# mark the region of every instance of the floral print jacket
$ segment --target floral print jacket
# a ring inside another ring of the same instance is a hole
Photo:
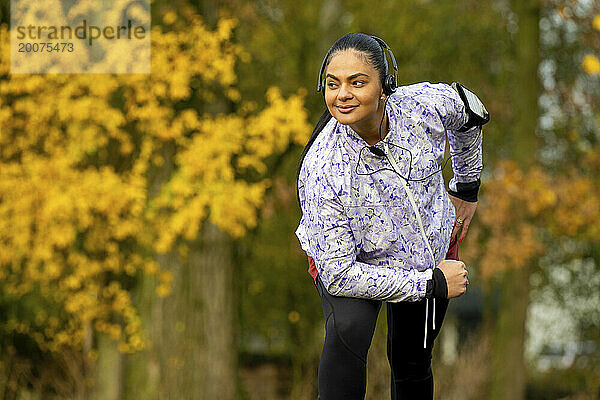
[[[456,191],[456,182],[467,183],[479,180],[482,167],[482,127],[475,127],[463,132],[457,132],[468,120],[464,105],[458,94],[448,84],[424,82],[400,87],[387,99],[386,108],[389,119],[389,133],[375,146],[384,152],[370,152],[368,143],[349,127],[332,118],[320,133],[308,151],[301,167],[298,184],[302,216],[296,234],[304,251],[313,258],[323,284],[332,295],[373,299],[392,302],[421,300],[425,297],[426,281],[432,277],[433,270],[444,258],[448,250],[456,212],[446,191],[442,174],[439,170],[444,157],[446,134],[449,142],[454,175],[448,186]]]

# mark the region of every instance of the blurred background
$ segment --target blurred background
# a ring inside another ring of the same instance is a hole
[[[378,35],[390,45],[398,62],[400,83],[459,81],[479,95],[492,116],[484,131],[484,167],[478,210],[458,253],[469,268],[471,285],[465,296],[452,300],[433,357],[436,399],[600,399],[600,368],[600,3],[594,0],[418,0],[238,1],[153,0],[152,5],[152,74],[11,74],[9,55],[10,1],[0,0],[0,395],[2,399],[92,399],[305,400],[317,398],[317,369],[325,333],[320,298],[308,272],[308,262],[294,234],[300,216],[294,179],[301,150],[325,105],[315,89],[323,54],[339,36],[352,31]],[[368,399],[389,399],[389,367],[386,356],[386,307],[381,310],[368,361]],[[453,174],[449,165],[443,172],[447,182]]]

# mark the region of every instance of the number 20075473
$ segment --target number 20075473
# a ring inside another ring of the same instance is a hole
[[[73,43],[62,42],[62,43],[41,42],[39,43],[36,42],[32,43],[19,43],[18,47],[18,52],[45,52],[49,53],[56,52],[73,52],[74,48]]]

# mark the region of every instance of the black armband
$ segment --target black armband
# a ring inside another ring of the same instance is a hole
[[[464,132],[476,126],[481,126],[489,122],[490,118],[489,113],[479,98],[472,92],[457,82],[453,82],[451,85],[454,90],[458,93],[465,106],[465,111],[468,116],[468,120],[462,127],[457,130],[460,132]]]
[[[433,277],[427,281],[426,292],[425,298],[430,298],[435,297],[442,298],[447,298],[448,295],[447,290],[447,285],[445,277],[443,273],[438,267],[433,270]]]
[[[478,193],[481,182],[479,178],[476,182],[463,183],[457,182],[456,185],[456,191],[449,189],[448,192],[451,195],[465,201],[472,202],[478,202]]]

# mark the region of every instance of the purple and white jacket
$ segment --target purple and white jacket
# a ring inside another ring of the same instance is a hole
[[[450,189],[456,191],[456,183],[470,183],[479,179],[482,168],[482,140],[481,127],[475,127],[463,133],[457,131],[468,119],[463,102],[450,85],[425,82],[401,87],[388,97],[386,106],[390,129],[384,140],[374,145],[385,152],[385,158],[368,151],[368,143],[349,127],[332,118],[318,136],[307,153],[300,171],[298,186],[303,215],[295,233],[307,255],[313,258],[320,277],[327,291],[332,295],[380,300],[389,302],[418,301],[425,297],[426,281],[432,278],[433,269],[443,260],[448,250],[456,212],[445,189],[442,173],[430,174],[439,169],[444,158],[446,132],[450,146],[454,176],[449,183]],[[425,180],[407,182],[404,178]]]

